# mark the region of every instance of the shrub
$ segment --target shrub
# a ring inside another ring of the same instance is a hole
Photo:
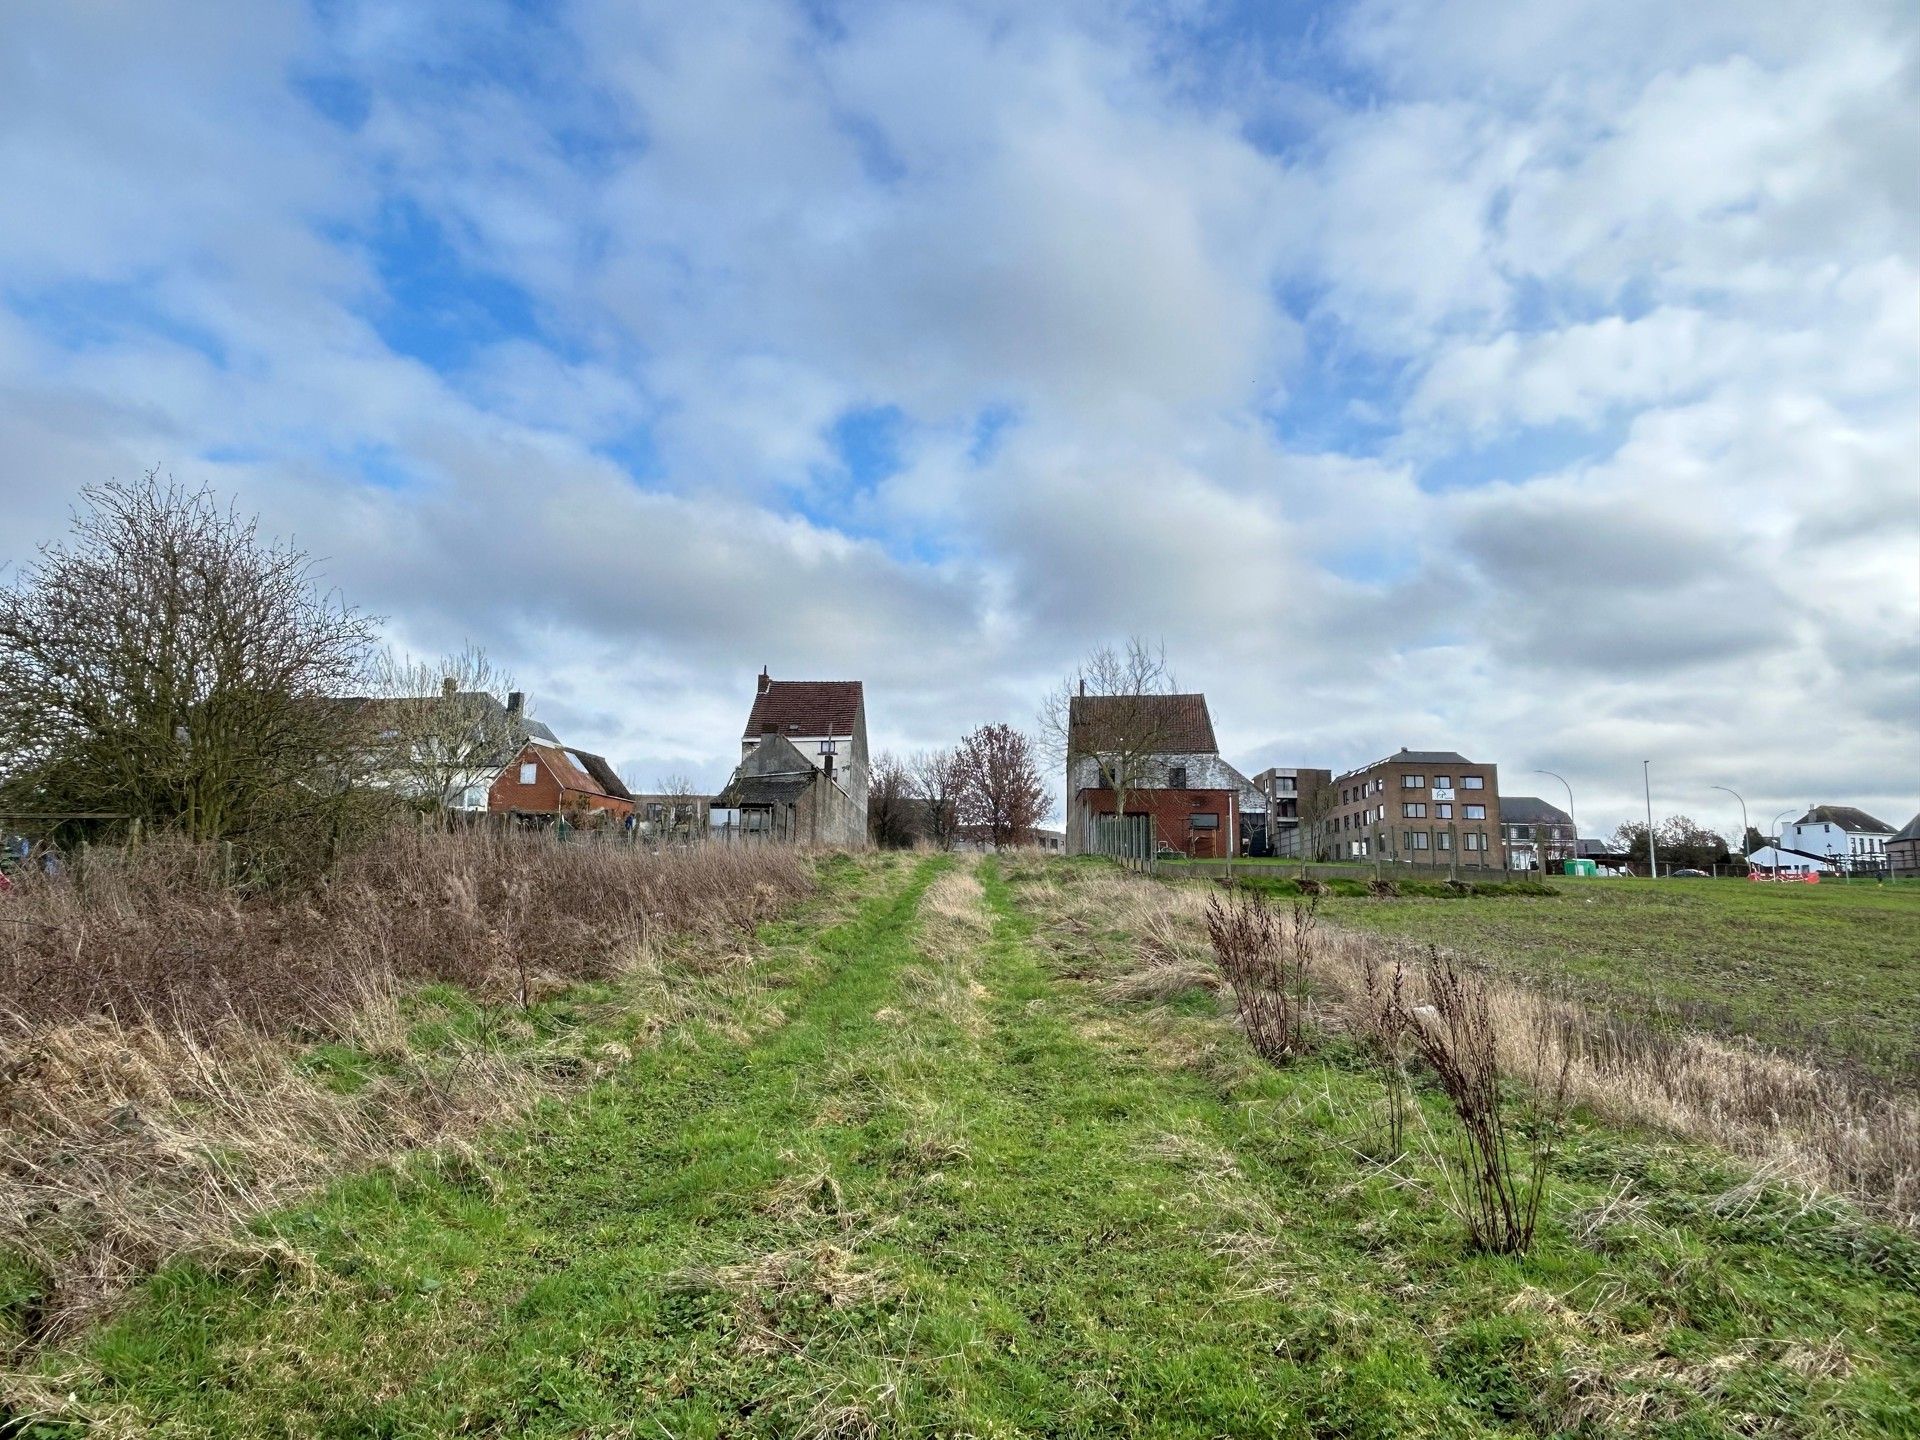
[[[1296,902],[1290,916],[1279,915],[1256,894],[1235,897],[1211,896],[1206,907],[1206,923],[1215,958],[1233,988],[1243,1025],[1255,1050],[1272,1064],[1281,1064],[1307,1047],[1308,964],[1315,913],[1311,906]]]
[[[1458,1121],[1447,1148],[1436,1147],[1450,1203],[1467,1226],[1474,1247],[1493,1253],[1524,1254],[1531,1246],[1547,1179],[1549,1157],[1566,1105],[1570,1056],[1560,1049],[1557,1077],[1549,1074],[1552,1036],[1544,1026],[1536,1033],[1532,1082],[1539,1114],[1528,1140],[1517,1143],[1502,1086],[1501,1046],[1486,985],[1476,978],[1462,973],[1436,949],[1428,950],[1423,977],[1429,1004],[1407,1007],[1399,973],[1390,980],[1391,1006],[1399,1013],[1381,1026],[1403,1031],[1410,1046],[1435,1075]],[[1515,1152],[1523,1144],[1528,1154],[1524,1170]]]

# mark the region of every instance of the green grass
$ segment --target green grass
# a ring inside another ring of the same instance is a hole
[[[1762,885],[1731,881],[1557,880],[1546,896],[1485,905],[1413,898],[1381,900],[1333,896],[1322,907],[1331,922],[1458,949],[1473,959],[1649,1017],[1753,1038],[1917,1081],[1920,1072],[1920,887],[1871,884]]]
[[[833,882],[860,901],[840,924],[771,926],[759,943],[760,984],[781,1003],[785,1022],[747,1034],[719,1022],[675,1030],[608,1080],[485,1146],[478,1161],[346,1180],[309,1207],[271,1220],[290,1257],[272,1268],[173,1265],[118,1322],[44,1368],[108,1429],[175,1436],[1312,1435],[1915,1434],[1920,1420],[1920,1244],[1831,1204],[1806,1206],[1700,1151],[1577,1123],[1541,1242],[1529,1259],[1470,1256],[1425,1167],[1379,1152],[1379,1082],[1357,1056],[1336,1048],[1285,1072],[1259,1066],[1215,1007],[1188,993],[1163,1006],[1116,1009],[1053,962],[1046,880],[1073,867],[982,868],[984,889],[957,915],[949,859],[842,869]],[[1625,1180],[1630,1200],[1595,1218]]]

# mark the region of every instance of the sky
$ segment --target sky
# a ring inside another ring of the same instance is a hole
[[[1900,0],[1433,2],[723,0],[719,3],[17,0],[0,22],[0,567],[61,533],[81,485],[153,469],[218,490],[321,559],[325,579],[419,655],[477,643],[516,674],[537,715],[641,784],[675,772],[717,787],[735,754],[757,676],[863,679],[874,746],[912,751],[994,720],[1032,728],[1041,697],[1093,647],[1139,633],[1161,641],[1182,687],[1206,692],[1225,755],[1240,766],[1356,766],[1408,745],[1500,764],[1503,792],[1573,800],[1586,835],[1643,813],[1642,760],[1652,761],[1653,808],[1734,830],[1740,791],[1754,825],[1812,803],[1856,804],[1899,826],[1920,806],[1920,15]]]

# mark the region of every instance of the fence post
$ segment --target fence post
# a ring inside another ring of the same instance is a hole
[[[221,888],[225,889],[231,886],[233,875],[233,843],[229,840],[221,840],[219,847],[219,883]]]

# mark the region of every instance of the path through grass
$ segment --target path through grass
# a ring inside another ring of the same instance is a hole
[[[1913,1419],[1916,1254],[1909,1240],[1821,1212],[1789,1222],[1764,1190],[1730,1216],[1705,1207],[1736,1178],[1673,1148],[1593,1134],[1576,1149],[1574,1190],[1604,1198],[1623,1164],[1663,1198],[1590,1227],[1605,1245],[1555,1235],[1532,1261],[1469,1258],[1426,1181],[1367,1152],[1376,1086],[1340,1055],[1284,1074],[1247,1064],[1237,1036],[1201,994],[1127,1010],[1060,974],[1045,948],[1046,890],[938,858],[883,871],[852,918],[823,931],[774,928],[763,961],[785,979],[785,1023],[752,1036],[715,1025],[671,1035],[608,1082],[500,1141],[476,1163],[350,1183],[277,1225],[294,1255],[275,1274],[174,1266],[141,1304],[78,1354],[48,1360],[105,1432],[171,1435],[1455,1435],[1618,1431],[1642,1420],[1685,1434],[1720,1434],[1742,1417],[1773,1434],[1887,1433]]]

